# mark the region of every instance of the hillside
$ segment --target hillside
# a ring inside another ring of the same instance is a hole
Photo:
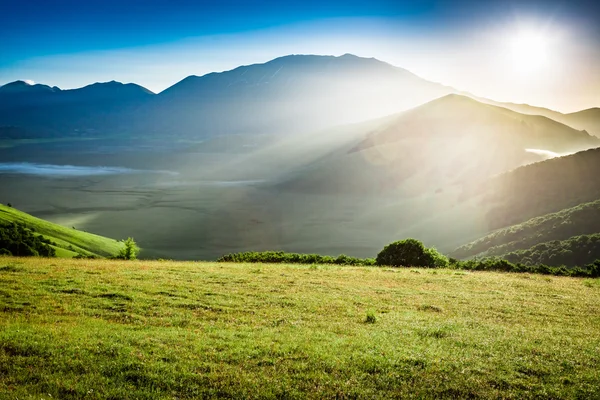
[[[552,159],[518,168],[514,170],[493,178],[486,182],[466,188],[462,195],[463,199],[477,198],[479,204],[489,210],[486,215],[487,227],[492,230],[518,224],[531,218],[555,212],[582,204],[600,199],[600,181],[596,175],[600,168],[600,147],[571,155]]]
[[[14,222],[22,224],[47,238],[56,243],[55,249],[57,256],[70,258],[79,254],[105,257],[117,255],[122,245],[122,244],[115,240],[55,224],[35,217],[11,207],[0,204],[0,224]]]
[[[572,127],[579,130],[585,130],[591,134],[600,137],[600,108],[592,108],[570,113],[563,113],[546,108],[533,106],[528,104],[521,104],[506,102],[499,102],[492,100],[475,96],[468,95],[482,102],[506,108],[523,114],[544,116]]]
[[[282,184],[285,189],[305,192],[374,193],[396,192],[405,197],[411,197],[432,192],[449,186],[471,184],[531,162],[542,160],[549,154],[563,154],[600,146],[600,139],[544,117],[520,114],[506,109],[481,103],[465,96],[449,95],[400,114],[373,130],[365,132],[366,138],[351,149],[343,148],[311,166]]]
[[[533,218],[522,223],[498,230],[482,238],[462,246],[453,251],[450,255],[457,258],[464,258],[476,256],[501,256],[517,250],[525,250],[542,243],[558,240],[564,240],[576,236],[585,234],[600,233],[600,200],[583,204],[557,212]]]
[[[572,113],[566,115],[565,121],[571,126],[581,129],[585,129],[589,132],[595,135],[600,137],[600,108],[596,107],[597,108],[593,108]]]
[[[50,263],[37,260],[0,257],[0,398],[116,398],[121,399],[274,398],[595,398],[600,381],[597,371],[600,336],[600,284],[598,280],[516,274],[442,270],[282,265],[250,265],[221,263],[127,262],[100,260],[54,260]]]
[[[537,244],[528,249],[518,250],[508,253],[502,255],[502,258],[514,263],[518,262],[527,265],[536,265],[543,264],[551,266],[561,266],[574,267],[589,264],[600,258],[600,233],[575,236],[565,240],[557,240]]]

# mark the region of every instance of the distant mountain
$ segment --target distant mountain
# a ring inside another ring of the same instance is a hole
[[[541,115],[570,126],[579,130],[584,130],[593,135],[600,137],[600,108],[592,108],[576,112],[564,114],[557,111],[545,108],[532,106],[527,104],[520,104],[505,102],[499,102],[488,99],[471,96],[476,99],[483,102],[507,108],[523,114],[536,115]]]
[[[55,92],[61,90],[58,88],[52,88],[46,85],[38,84],[31,84],[27,82],[23,81],[15,81],[2,86],[0,86],[0,95],[24,95],[39,94]]]
[[[23,94],[16,98],[11,88],[24,86],[17,82],[6,85],[0,92],[0,126],[12,125],[24,128],[51,128],[55,131],[70,132],[74,130],[115,130],[128,134],[210,137],[223,134],[254,133],[283,135],[295,132],[303,132],[382,116],[415,106],[455,90],[424,80],[405,70],[374,59],[361,58],[349,54],[340,57],[326,56],[296,55],[278,58],[263,64],[243,66],[227,72],[188,77],[155,96],[138,85],[124,85],[114,82],[93,85],[74,90],[51,89],[45,96],[35,95],[32,88],[40,86],[23,87]]]
[[[0,126],[14,126],[36,133],[40,136],[53,135],[80,135],[84,133],[98,133],[101,129],[104,135],[127,125],[130,113],[154,95],[152,92],[136,84],[124,84],[114,81],[89,85],[78,89],[64,90],[39,84],[31,85],[22,81],[17,81],[0,87]]]
[[[455,90],[424,80],[405,70],[374,59],[362,58],[347,54],[339,57],[327,56],[295,55],[278,58],[266,63],[240,67],[230,71],[188,77],[158,95],[156,101],[141,110],[138,121],[145,131],[149,131],[198,136],[212,136],[220,134],[252,133],[285,134],[321,129],[329,126],[361,121],[382,116],[415,106]]]
[[[600,108],[593,108],[585,110],[568,114],[565,115],[565,121],[570,125],[577,128],[581,129],[585,129],[589,132],[599,137],[600,137]]]
[[[486,180],[490,177],[532,162],[539,161],[554,155],[570,153],[600,145],[600,139],[544,117],[520,114],[504,108],[481,103],[469,97],[451,94],[390,118],[387,122],[366,134],[366,138],[349,149],[342,149],[305,169],[281,185],[291,190],[317,192],[362,193],[366,191],[381,193],[389,192],[400,193],[404,196],[417,196],[452,185],[468,185]]]

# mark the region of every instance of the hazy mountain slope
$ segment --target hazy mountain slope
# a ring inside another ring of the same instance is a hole
[[[585,110],[568,114],[565,114],[565,119],[566,123],[570,125],[579,129],[585,129],[589,132],[597,136],[600,136],[600,108],[593,108]]]
[[[243,66],[227,72],[188,77],[155,96],[144,88],[131,84],[125,85],[114,82],[90,85],[82,89],[62,90],[42,85],[29,85],[24,82],[16,82],[0,87],[0,126],[15,126],[65,134],[74,130],[106,133],[116,132],[132,134],[207,137],[224,134],[250,133],[283,134],[321,129],[334,125],[356,122],[378,117],[409,108],[455,90],[424,80],[405,70],[377,60],[345,55],[340,57],[326,56],[295,55],[278,58],[263,64]]]
[[[536,115],[544,116],[572,127],[579,130],[585,130],[591,134],[600,137],[600,108],[593,108],[571,113],[563,113],[542,107],[538,107],[526,104],[521,104],[506,102],[500,102],[475,96],[470,96],[482,102],[507,108],[523,114]]]
[[[34,132],[39,136],[56,135],[72,135],[93,134],[100,130],[105,136],[130,124],[130,114],[142,104],[155,95],[141,86],[134,84],[124,84],[117,82],[96,83],[79,89],[65,90],[40,84],[30,85],[20,80],[0,87],[0,126],[14,126]]]
[[[122,245],[122,244],[115,240],[55,224],[35,217],[11,207],[0,204],[0,223],[15,222],[20,223],[49,239],[57,244],[56,248],[58,256],[63,256],[72,257],[78,254],[93,255],[102,257],[113,256],[117,255]]]
[[[597,176],[600,169],[600,147],[571,155],[552,159],[522,167],[501,175],[482,183],[466,188],[463,194],[463,199],[470,199],[477,198],[480,205],[488,210],[486,217],[487,225],[490,230],[513,225],[527,220],[531,218],[573,207],[583,203],[600,199],[600,181]]]
[[[498,256],[518,250],[524,250],[541,243],[557,240],[564,240],[579,235],[585,234],[600,233],[600,200],[583,204],[557,212],[533,218],[523,223],[498,230],[477,240],[462,246],[453,251],[450,255],[457,258],[464,258],[476,256]]]
[[[283,189],[303,192],[352,193],[380,193],[393,192],[404,197],[416,196],[440,190],[449,185],[466,184],[482,180],[525,164],[543,159],[546,153],[568,153],[600,145],[599,139],[543,117],[524,115],[502,108],[480,103],[470,98],[457,95],[449,95],[400,114],[370,132],[365,132],[366,138],[351,149],[343,149],[301,171],[282,184]],[[533,152],[527,149],[543,150]]]
[[[155,102],[144,109],[137,122],[150,131],[199,136],[239,133],[267,133],[286,134],[311,131],[334,125],[356,122],[379,117],[411,107],[453,91],[453,89],[426,81],[405,70],[374,59],[369,59],[348,55],[339,57],[325,56],[295,55],[278,58],[263,64],[244,66],[229,71],[201,76],[190,76],[159,94]]]

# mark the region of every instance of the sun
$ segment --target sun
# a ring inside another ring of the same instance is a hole
[[[532,29],[520,29],[510,39],[509,45],[511,62],[514,69],[522,73],[536,73],[549,66],[550,44],[549,38],[542,32],[538,32]]]

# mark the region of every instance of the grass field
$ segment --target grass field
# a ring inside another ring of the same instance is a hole
[[[0,204],[0,223],[9,223],[13,222],[20,223],[49,239],[56,243],[55,249],[57,257],[71,258],[79,254],[101,256],[99,257],[116,256],[123,245],[116,240],[66,227],[40,219],[11,207]]]
[[[0,399],[88,398],[92,399],[283,398],[600,398],[600,281],[521,274],[476,273],[448,270],[396,269],[357,267],[239,264],[16,258],[0,257]]]

